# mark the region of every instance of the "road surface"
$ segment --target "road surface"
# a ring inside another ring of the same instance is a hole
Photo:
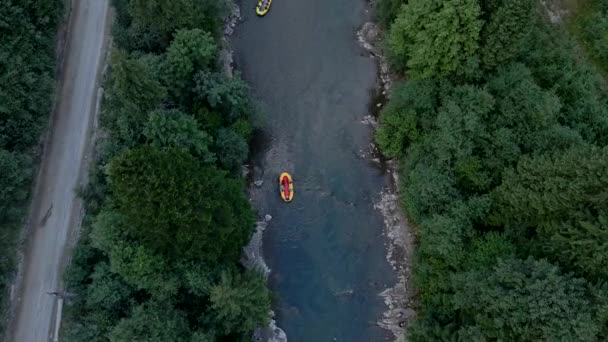
[[[36,342],[53,340],[58,297],[47,293],[61,291],[63,270],[69,245],[68,236],[78,226],[81,204],[75,192],[85,164],[85,152],[88,146],[96,104],[99,72],[103,60],[108,21],[109,0],[76,0],[74,4],[63,70],[59,102],[52,122],[32,205],[28,241],[25,252],[21,287],[18,291],[15,317],[10,327],[10,340],[17,342]]]

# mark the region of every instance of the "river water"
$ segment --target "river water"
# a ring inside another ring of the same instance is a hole
[[[264,235],[264,256],[271,271],[269,282],[275,296],[273,306],[278,324],[286,333],[289,341],[321,342],[326,341],[384,341],[389,335],[376,324],[386,307],[378,293],[395,284],[395,276],[387,260],[382,216],[374,207],[386,182],[385,172],[370,156],[371,128],[361,122],[369,112],[370,95],[377,81],[376,64],[357,43],[356,32],[366,17],[366,3],[359,0],[275,0],[269,13],[261,19],[254,14],[255,1],[240,2],[243,21],[237,28],[233,40],[237,68],[251,87],[263,113],[263,129],[258,133],[253,158],[255,180],[262,180],[264,184],[251,190],[254,204],[261,215],[269,214],[273,217]],[[278,175],[284,171],[290,172],[294,178],[295,196],[293,203],[282,203],[278,193]]]

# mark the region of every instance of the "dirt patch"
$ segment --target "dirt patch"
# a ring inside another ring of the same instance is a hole
[[[568,23],[568,21],[576,20],[576,17],[586,12],[593,10],[592,0],[539,0],[540,5],[545,15],[552,24],[559,24]]]

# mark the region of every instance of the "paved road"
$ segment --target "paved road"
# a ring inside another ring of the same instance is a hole
[[[24,276],[15,321],[11,322],[12,340],[16,342],[29,342],[48,341],[53,333],[57,298],[46,293],[60,290],[69,234],[78,223],[78,214],[81,205],[75,193],[88,144],[95,109],[99,70],[101,65],[108,22],[109,0],[77,0],[73,9],[72,26],[68,40],[61,93],[57,111],[51,124],[52,130],[46,147],[31,214],[31,226],[24,262]]]

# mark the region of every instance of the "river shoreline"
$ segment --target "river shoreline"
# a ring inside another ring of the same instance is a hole
[[[386,258],[397,275],[399,281],[392,287],[378,294],[384,299],[387,309],[377,324],[393,333],[396,342],[401,342],[407,340],[405,334],[408,326],[416,316],[413,300],[415,293],[411,286],[411,278],[412,262],[415,239],[412,229],[399,202],[399,190],[401,186],[398,165],[392,160],[384,161],[378,151],[378,156],[373,159],[381,160],[384,165],[387,176],[387,187],[381,191],[380,200],[374,204],[375,209],[380,211],[384,219],[385,235],[387,239],[386,248],[387,252]],[[369,52],[369,57],[376,60],[378,71],[378,80],[375,92],[376,96],[372,97],[370,104],[370,114],[365,117],[362,123],[369,125],[375,133],[378,126],[378,120],[381,109],[390,98],[392,86],[397,79],[396,75],[391,73],[388,63],[380,46],[382,42],[384,33],[377,23],[371,21],[374,15],[370,15],[368,19],[357,32],[357,39],[362,47]],[[374,141],[369,144],[374,146],[370,149],[377,151]],[[374,4],[372,1],[369,5],[373,11]]]

